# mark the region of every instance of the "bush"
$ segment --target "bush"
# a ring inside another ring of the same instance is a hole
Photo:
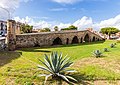
[[[93,55],[97,58],[102,56],[102,52],[99,50],[95,50],[93,53]]]

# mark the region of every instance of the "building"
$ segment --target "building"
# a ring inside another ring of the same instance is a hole
[[[0,35],[3,36],[7,33],[7,22],[5,21],[0,20]]]

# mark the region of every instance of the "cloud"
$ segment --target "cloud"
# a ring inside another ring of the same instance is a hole
[[[99,23],[93,24],[94,27],[100,27],[98,28],[109,27],[115,27],[120,29],[120,14],[115,17],[105,20],[104,20]]]
[[[51,1],[56,2],[62,4],[71,4],[84,1],[103,1],[101,2],[110,1],[108,0],[53,0]]]
[[[93,18],[89,18],[85,16],[80,19],[74,22],[73,25],[79,28],[80,29],[91,27],[92,27],[93,22],[92,19]]]
[[[52,11],[67,11],[69,9],[65,8],[53,8],[48,10]]]
[[[0,0],[0,18],[4,20],[8,18],[8,16],[9,12],[12,17],[11,12],[13,15],[14,12],[19,6],[21,2],[26,2],[31,1],[33,0]]]
[[[34,26],[34,28],[39,29],[47,27],[50,27],[51,29],[52,25],[50,22],[48,22],[43,20],[36,22],[31,18],[27,16],[25,18],[15,17],[14,18],[15,21],[23,23],[26,23],[30,25]]]
[[[54,26],[58,26],[60,29],[63,28],[70,27],[68,26],[73,25],[79,28],[77,29],[80,30],[85,30],[87,28],[92,28],[97,31],[101,29],[99,28],[108,27],[115,27],[119,29],[120,29],[120,15],[116,15],[118,16],[105,20],[95,23],[91,17],[88,17],[84,16],[80,19],[79,19],[72,23],[66,23],[58,22],[60,23],[53,21],[55,22],[49,22],[42,20],[37,22],[31,18],[27,16],[28,17],[22,18],[16,17],[14,18],[15,20],[23,23],[27,23],[34,26],[34,28],[43,28],[48,27],[52,29],[53,31]]]
[[[75,3],[79,1],[84,1],[82,0],[51,0],[58,3],[70,4]]]

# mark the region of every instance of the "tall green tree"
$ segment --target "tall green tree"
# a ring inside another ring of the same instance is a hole
[[[20,27],[21,33],[32,33],[33,26],[31,26],[27,24],[22,24]]]
[[[114,34],[120,31],[119,29],[112,27],[104,27],[106,28],[101,28],[101,31],[100,32],[109,36],[110,39],[111,34]]]

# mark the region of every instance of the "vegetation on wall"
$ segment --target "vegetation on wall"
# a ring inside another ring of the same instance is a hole
[[[33,26],[31,26],[27,24],[22,24],[20,27],[21,34],[22,33],[32,33]]]

